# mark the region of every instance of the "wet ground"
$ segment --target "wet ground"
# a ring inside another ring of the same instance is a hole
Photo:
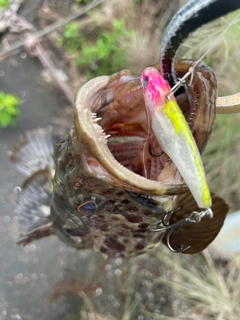
[[[16,245],[18,234],[14,209],[14,205],[17,198],[18,188],[22,181],[22,177],[12,169],[8,162],[7,151],[19,136],[27,130],[51,125],[51,119],[59,107],[56,93],[55,95],[37,83],[38,72],[41,68],[37,60],[28,58],[24,51],[17,55],[0,63],[1,85],[1,90],[18,95],[24,101],[21,105],[21,114],[15,127],[6,129],[0,129],[0,235],[0,285],[1,289],[0,296],[0,319],[56,319],[63,318],[63,314],[72,304],[62,302],[58,304],[49,302],[52,291],[59,281],[63,280],[68,273],[72,278],[74,273],[81,273],[86,267],[82,262],[81,255],[76,255],[76,251],[68,248],[54,237],[39,242],[24,248]]]

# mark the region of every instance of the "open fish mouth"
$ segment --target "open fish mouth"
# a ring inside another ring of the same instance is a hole
[[[176,195],[184,192],[187,188],[182,179],[174,163],[165,153],[161,154],[161,149],[152,132],[147,119],[140,77],[133,77],[127,69],[114,75],[98,77],[87,82],[78,92],[75,105],[75,127],[79,141],[87,148],[90,155],[98,161],[94,163],[92,159],[88,160],[88,167],[91,172],[95,171],[96,175],[128,190],[144,194],[159,195]],[[189,124],[200,151],[203,149],[212,130],[215,118],[215,107],[216,93],[215,78],[211,70],[204,67],[204,71],[210,74],[207,78],[198,71],[196,84],[189,87],[190,93],[179,95],[179,104]],[[185,73],[191,64],[188,60],[183,63],[179,63],[179,72]],[[207,85],[206,95],[201,99],[199,92]],[[153,153],[162,155],[155,158],[148,149],[149,144]],[[203,99],[210,99],[207,105]],[[202,64],[199,69],[203,69]]]

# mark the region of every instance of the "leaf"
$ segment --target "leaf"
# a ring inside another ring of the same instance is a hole
[[[8,8],[9,4],[9,0],[0,0],[0,7],[4,8]]]
[[[6,128],[10,123],[11,125],[12,118],[10,114],[6,111],[6,109],[2,110],[1,109],[0,116],[0,126],[4,128]]]
[[[16,118],[19,114],[19,101],[17,97],[13,95],[9,94],[5,94],[4,92],[0,92],[0,126],[4,128],[5,128],[10,125],[14,125],[16,121]]]

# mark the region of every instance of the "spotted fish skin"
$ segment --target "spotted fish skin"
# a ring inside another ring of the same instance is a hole
[[[75,130],[73,128],[69,134],[68,139],[56,146],[54,152],[54,157],[56,165],[56,174],[54,180],[54,184],[55,194],[53,206],[52,217],[57,227],[57,233],[64,241],[69,243],[69,235],[73,246],[81,248],[83,240],[92,241],[95,249],[110,257],[121,257],[134,255],[143,252],[156,246],[162,239],[163,234],[157,234],[149,233],[147,229],[150,223],[156,221],[156,215],[159,219],[164,212],[164,208],[157,208],[156,213],[131,198],[125,190],[99,180],[89,174],[88,167],[84,165],[85,159],[91,162],[90,158],[91,156],[77,139]],[[96,204],[95,212],[85,212],[80,208],[83,202],[91,201],[91,198]],[[79,226],[76,228],[76,234],[72,234],[72,226]],[[156,208],[157,204],[152,200],[151,203]]]
[[[24,245],[47,236],[56,235],[68,245],[80,249],[92,247],[109,257],[120,257],[129,256],[141,253],[154,247],[161,241],[163,234],[149,233],[147,229],[148,225],[161,217],[164,212],[163,208],[159,208],[155,202],[143,196],[134,194],[106,183],[89,174],[89,168],[86,164],[86,159],[91,162],[91,156],[80,142],[76,140],[76,131],[72,129],[67,138],[54,145],[51,134],[42,128],[34,131],[26,133],[13,148],[9,155],[17,170],[26,176],[16,209],[18,219],[20,236],[18,243]],[[95,207],[85,208],[82,204],[90,201],[94,202]],[[55,163],[51,161],[53,156]]]

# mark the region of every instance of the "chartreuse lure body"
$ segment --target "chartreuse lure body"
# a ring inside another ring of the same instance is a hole
[[[151,67],[145,69],[142,74],[142,81],[145,104],[150,118],[152,130],[162,149],[171,159],[174,163],[182,176],[196,201],[199,208],[210,208],[212,204],[210,193],[207,183],[200,155],[196,144],[185,118],[174,97],[171,97],[171,100],[167,100],[167,95],[171,89],[168,83],[155,68]]]

